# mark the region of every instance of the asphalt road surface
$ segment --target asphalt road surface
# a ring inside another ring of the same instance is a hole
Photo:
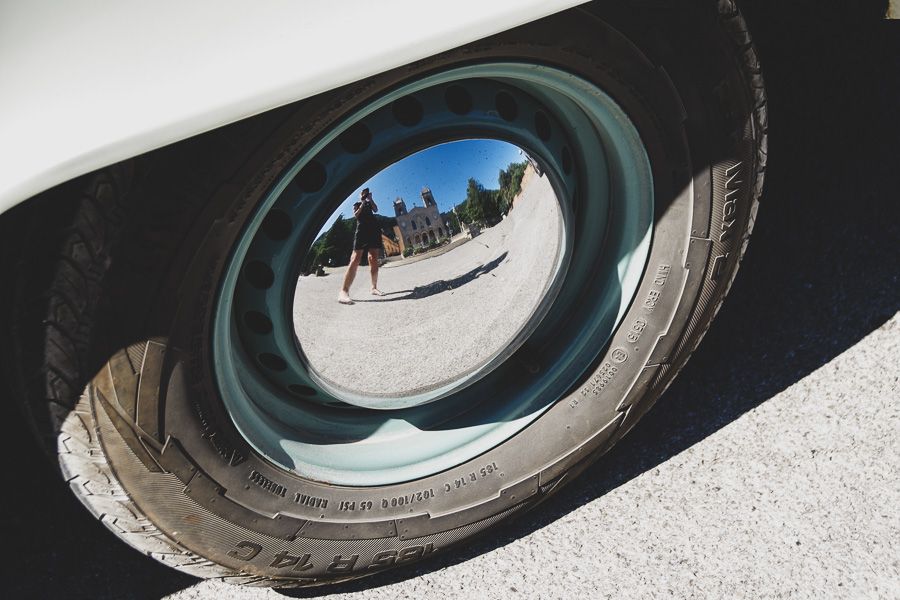
[[[878,2],[744,1],[761,54],[769,87],[770,167],[756,229],[739,276],[715,324],[684,371],[654,409],[610,453],[545,504],[464,547],[426,563],[333,588],[286,593],[293,597],[374,598],[703,598],[731,597],[900,598],[900,298],[900,110],[900,49],[895,31],[876,19]],[[5,453],[0,536],[4,547],[2,596],[9,598],[278,598],[284,595],[270,590],[238,589],[182,575],[138,554],[113,537],[78,504],[39,453],[20,420],[11,414],[0,426]]]
[[[372,396],[399,397],[430,391],[477,371],[514,340],[544,297],[556,269],[561,242],[561,218],[556,198],[547,177],[538,177],[531,172],[516,203],[505,219],[469,241],[429,259],[388,263],[379,271],[379,287],[385,295],[380,297],[370,295],[371,281],[368,267],[360,267],[350,292],[355,304],[347,306],[336,301],[347,267],[328,269],[328,277],[301,276],[296,289],[294,307],[295,330],[305,356],[318,376],[335,388]]]

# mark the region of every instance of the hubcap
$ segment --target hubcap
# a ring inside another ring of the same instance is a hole
[[[386,485],[420,478],[465,462],[517,434],[575,385],[597,358],[633,298],[646,261],[652,229],[653,197],[650,164],[636,129],[616,103],[593,84],[558,69],[534,64],[494,63],[457,68],[412,82],[376,99],[329,130],[292,164],[260,205],[233,248],[217,298],[212,346],[216,381],[226,407],[238,430],[259,453],[298,475],[338,485]],[[436,386],[398,397],[340,389],[312,369],[293,330],[292,302],[302,259],[332,210],[363,181],[399,159],[436,144],[471,138],[497,139],[517,145],[537,161],[556,192],[563,226],[554,271],[541,302],[510,342],[476,370]]]

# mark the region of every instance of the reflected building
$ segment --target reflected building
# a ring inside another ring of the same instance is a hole
[[[394,256],[398,255],[402,253],[402,248],[398,241],[393,240],[383,233],[382,234],[382,245],[385,256]]]
[[[424,207],[414,206],[408,210],[405,201],[399,197],[393,203],[397,224],[395,231],[400,242],[402,249],[427,246],[432,242],[437,242],[449,235],[442,221],[437,205],[430,188],[424,187],[421,192]]]

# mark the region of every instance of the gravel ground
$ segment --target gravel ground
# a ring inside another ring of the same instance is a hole
[[[297,285],[294,306],[295,329],[305,355],[321,378],[339,388],[375,396],[402,396],[438,387],[476,370],[509,344],[533,313],[545,293],[554,272],[560,245],[561,218],[554,193],[547,177],[530,177],[509,217],[469,241],[435,257],[409,263],[392,263],[379,271],[379,288],[387,295],[373,298],[368,267],[360,267],[350,293],[355,303],[349,306],[336,302],[346,268],[331,269],[326,277],[302,276]]]
[[[900,201],[900,114],[895,103],[900,94],[900,44],[887,34],[869,2],[826,3],[749,0],[744,3],[761,53],[770,93],[770,169],[756,230],[734,288],[703,344],[658,405],[613,450],[544,505],[464,547],[426,563],[338,587],[283,594],[297,597],[374,598],[703,598],[707,597],[900,598],[900,414],[900,346]],[[40,455],[19,418],[0,422],[0,435],[7,455],[0,527],[4,548],[4,598],[282,598],[272,590],[238,589],[181,575],[127,548],[83,509]]]

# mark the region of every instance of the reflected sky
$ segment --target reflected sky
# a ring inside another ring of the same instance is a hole
[[[422,206],[420,192],[423,186],[430,187],[441,213],[466,199],[467,180],[472,176],[489,189],[498,189],[498,172],[513,162],[522,162],[526,158],[517,146],[496,140],[478,139],[451,142],[428,148],[395,163],[357,187],[329,218],[320,232],[328,229],[340,213],[346,218],[352,215],[352,206],[363,187],[369,187],[379,208],[380,215],[393,216],[392,203],[399,196],[405,200],[408,209],[412,209],[414,205]]]

